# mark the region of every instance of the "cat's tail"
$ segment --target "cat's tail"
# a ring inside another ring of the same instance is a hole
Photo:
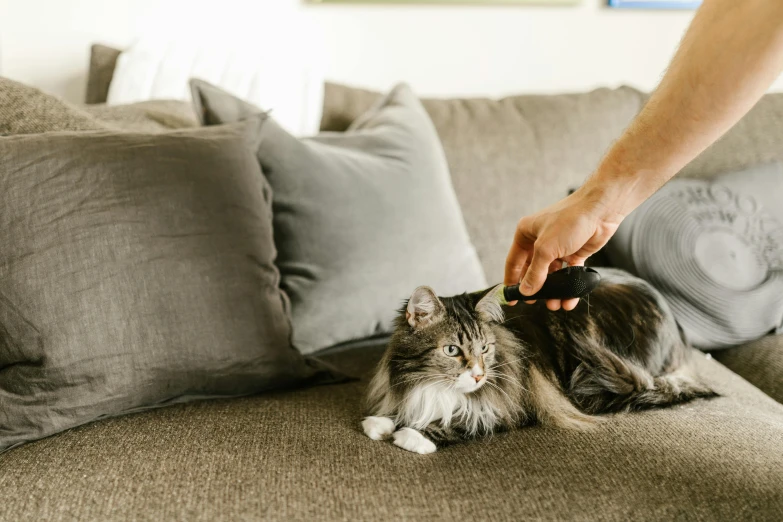
[[[632,362],[623,359],[608,350],[601,350],[578,366],[572,376],[569,388],[569,394],[579,407],[589,413],[612,412],[638,410],[675,405],[701,398],[710,398],[719,396],[716,392],[698,380],[690,366],[686,363],[670,373],[655,375]]]
[[[690,375],[687,366],[673,373],[653,377],[653,386],[627,397],[626,402],[629,408],[637,410],[679,404],[702,398],[711,398],[719,396],[716,392]]]

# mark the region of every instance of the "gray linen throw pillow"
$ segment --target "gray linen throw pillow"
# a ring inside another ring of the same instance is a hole
[[[427,285],[444,295],[476,290],[487,286],[482,269],[468,235],[436,131],[422,105],[408,87],[401,84],[343,133],[324,133],[308,139],[295,139],[272,120],[266,124],[257,154],[263,171],[273,189],[274,228],[283,288],[291,298],[295,346],[307,354],[336,344],[389,331],[396,311],[417,285]],[[235,121],[258,114],[261,110],[201,80],[191,81],[197,111],[208,125]]]
[[[648,280],[660,290],[669,302],[677,320],[690,342],[704,350],[726,348],[757,339],[771,332],[783,333],[783,209],[779,206],[783,195],[783,167],[773,163],[722,175],[711,180],[677,179],[671,181],[627,217],[605,249],[613,264]]]
[[[201,398],[242,395],[332,378],[316,361],[307,360],[291,346],[287,297],[279,290],[272,233],[270,192],[254,155],[264,120],[258,117],[234,125],[153,135],[97,132],[56,133],[0,138],[0,416],[0,450],[100,418]]]

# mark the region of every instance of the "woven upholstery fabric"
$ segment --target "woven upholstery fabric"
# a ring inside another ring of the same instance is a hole
[[[772,93],[764,95],[753,109],[722,137],[682,170],[680,176],[694,178],[710,178],[726,172],[741,170],[750,166],[783,161],[783,148],[780,144],[783,140],[783,93]]]
[[[193,111],[189,104],[176,101],[150,101],[118,106],[94,105],[82,106],[69,103],[29,86],[4,78],[0,78],[0,135],[32,134],[55,131],[120,130],[142,132],[161,132],[170,130],[197,126],[197,120]]]
[[[105,103],[107,100],[109,89],[116,65],[117,60],[121,54],[120,50],[101,44],[93,44],[91,48],[87,86],[85,100],[86,104],[94,104]]]
[[[778,520],[783,507],[783,407],[714,361],[699,357],[697,369],[724,397],[666,410],[615,416],[591,433],[573,433],[534,427],[496,436],[489,441],[453,446],[425,456],[408,453],[387,442],[371,441],[360,432],[361,401],[367,381],[231,400],[200,402],[104,421],[19,448],[0,456],[0,487],[4,498],[0,521],[55,520],[150,520],[228,521],[243,520],[318,521],[357,520],[602,520],[611,521],[652,520]],[[378,349],[364,347],[327,359],[345,371],[366,373],[379,356]]]
[[[770,335],[756,341],[730,349],[717,352],[713,354],[716,359],[733,371],[740,375],[779,402],[783,403],[783,335]]]
[[[39,90],[5,78],[0,78],[0,136],[5,135],[27,134],[51,131],[103,130],[108,127],[75,106],[62,101]]]
[[[613,90],[599,89],[589,93],[548,96],[527,95],[510,97],[499,100],[481,99],[426,99],[422,102],[434,123],[444,148],[453,182],[470,234],[490,283],[502,282],[505,259],[516,224],[522,216],[536,211],[565,197],[570,189],[578,187],[597,164],[604,152],[640,109],[644,94],[628,87]],[[326,84],[322,130],[343,130],[379,98],[377,93],[335,84]]]
[[[779,146],[783,138],[783,93],[770,93],[763,96],[756,105],[719,139],[681,170],[677,176],[688,178],[710,178],[760,165],[783,162],[783,149]],[[649,94],[643,93],[641,99],[642,106],[649,98]]]

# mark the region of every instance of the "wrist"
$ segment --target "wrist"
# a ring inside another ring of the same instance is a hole
[[[618,222],[622,220],[657,190],[668,179],[648,169],[642,169],[634,164],[638,162],[624,160],[622,152],[615,147],[603,160],[593,174],[588,178],[583,186],[585,196],[595,200],[604,208],[609,218]]]
[[[585,199],[592,202],[601,209],[602,217],[611,222],[620,222],[638,206],[646,198],[640,193],[639,184],[633,175],[619,176],[599,170],[597,170],[585,183],[582,188]]]

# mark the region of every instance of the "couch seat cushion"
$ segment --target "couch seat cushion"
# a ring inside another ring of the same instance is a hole
[[[783,403],[783,335],[769,335],[759,340],[726,350],[714,352],[715,358],[730,369],[738,374],[779,402]]]
[[[187,404],[100,422],[25,446],[0,456],[0,489],[5,493],[0,518],[7,520],[349,520],[586,520],[778,520],[783,507],[783,407],[716,362],[698,356],[698,370],[724,397],[671,409],[614,417],[590,434],[529,427],[479,443],[456,445],[425,456],[410,454],[386,442],[371,441],[363,435],[359,426],[365,381],[236,399]],[[367,374],[379,356],[380,344],[327,357],[345,370]]]

